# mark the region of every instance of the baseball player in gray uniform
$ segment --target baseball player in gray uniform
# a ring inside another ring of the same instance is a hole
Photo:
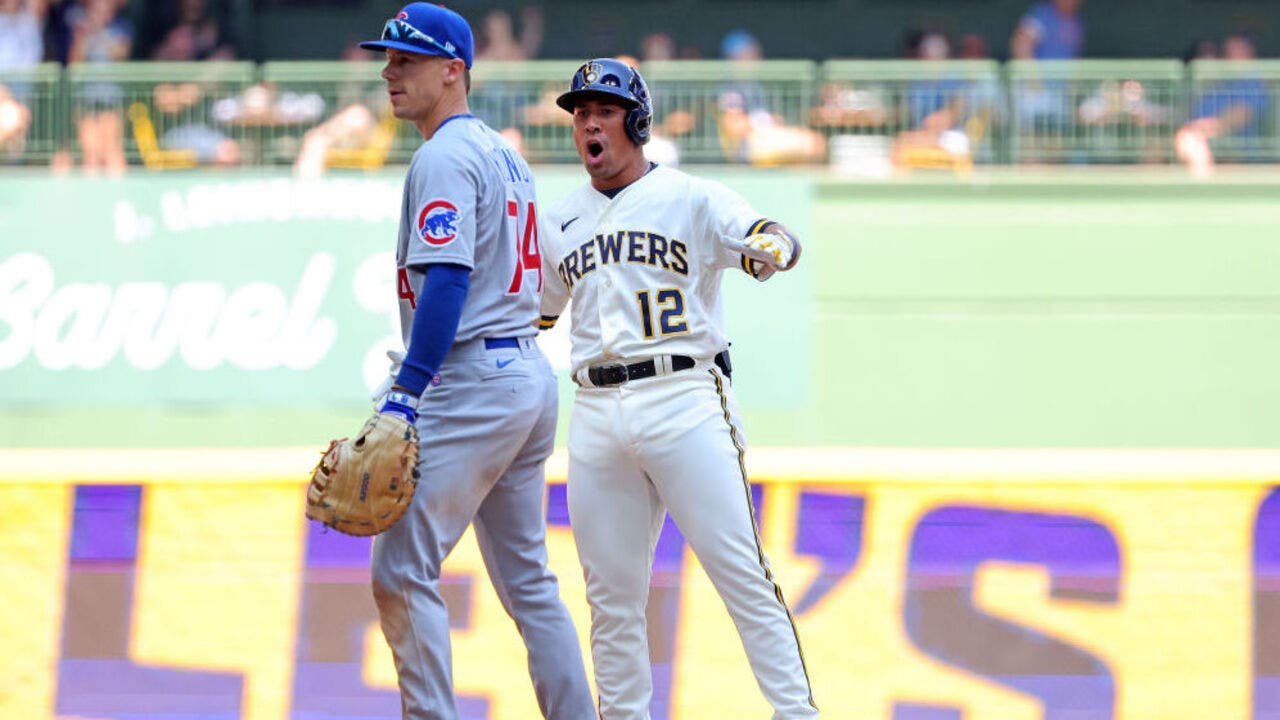
[[[591,645],[603,720],[647,720],[652,687],[644,618],[654,549],[665,513],[669,512],[709,575],[735,623],[758,683],[777,720],[818,717],[794,623],[762,550],[744,464],[746,441],[729,379],[728,344],[722,328],[720,281],[725,268],[739,268],[761,280],[795,265],[801,246],[785,227],[762,216],[728,187],[648,162],[642,153],[653,113],[646,85],[637,70],[615,59],[597,59],[581,66],[557,104],[573,114],[573,141],[591,180],[546,213],[543,242],[544,280],[541,327],[551,327],[571,299],[571,373],[577,385],[569,436],[568,505],[592,614]]]
[[[384,634],[393,652],[405,719],[455,720],[448,613],[438,587],[442,563],[471,523],[494,588],[525,642],[535,695],[545,719],[591,720],[596,714],[574,627],[546,561],[543,463],[552,451],[557,411],[556,378],[534,341],[543,281],[533,178],[528,166],[512,146],[467,110],[474,37],[466,21],[453,11],[429,3],[412,3],[386,23],[381,39],[360,46],[386,51],[383,73],[396,117],[413,123],[425,140],[413,157],[406,179],[397,248],[397,293],[406,355],[379,409],[415,422],[420,438],[419,483],[410,508],[398,523],[375,539],[372,555],[373,590]]]

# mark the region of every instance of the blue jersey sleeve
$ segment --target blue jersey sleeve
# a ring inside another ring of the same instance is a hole
[[[427,265],[418,307],[414,314],[411,337],[405,358],[395,384],[420,397],[453,344],[470,284],[470,269],[459,265],[445,264]]]

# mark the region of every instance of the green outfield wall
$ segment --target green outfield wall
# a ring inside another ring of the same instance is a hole
[[[785,220],[807,240],[804,261],[796,271],[762,285],[733,272],[725,281],[727,324],[734,344],[735,382],[753,444],[774,446],[1027,447],[1276,447],[1280,442],[1280,296],[1280,177],[1263,173],[1193,185],[1171,175],[1087,171],[955,178],[941,175],[886,182],[843,182],[799,172],[717,169],[703,173],[739,188],[762,213]],[[402,176],[391,170],[380,175],[336,175],[312,183],[264,173],[137,173],[116,181],[15,172],[0,175],[0,447],[307,445],[326,439],[367,414],[367,387],[380,378],[384,350],[394,342],[391,256]],[[546,168],[539,174],[542,203],[550,203],[582,180],[573,168]],[[543,338],[544,347],[563,372],[568,348],[563,332]],[[572,386],[561,371],[562,400],[566,409]]]
[[[1104,446],[1275,446],[1280,348],[1280,187],[1269,181],[1190,185],[1153,176],[1088,172],[972,183],[820,184],[815,205],[815,350],[814,383],[822,388],[800,434],[825,444],[846,442],[875,445]]]

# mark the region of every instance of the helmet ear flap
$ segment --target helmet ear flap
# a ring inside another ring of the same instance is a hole
[[[626,129],[629,137],[638,145],[644,145],[649,141],[651,134],[651,124],[652,116],[645,104],[629,111],[626,120]]]
[[[638,145],[645,145],[650,140],[653,110],[652,103],[647,86],[639,72],[633,68],[628,68],[632,74],[627,89],[633,99],[639,102],[637,106],[628,112],[626,119],[626,127],[629,137]]]

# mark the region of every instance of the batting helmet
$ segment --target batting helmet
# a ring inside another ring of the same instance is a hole
[[[579,99],[602,95],[618,100],[628,108],[624,123],[628,137],[638,145],[644,145],[650,139],[653,110],[647,86],[638,70],[621,61],[607,58],[589,60],[574,73],[569,91],[559,96],[556,101],[561,108],[571,113]]]

